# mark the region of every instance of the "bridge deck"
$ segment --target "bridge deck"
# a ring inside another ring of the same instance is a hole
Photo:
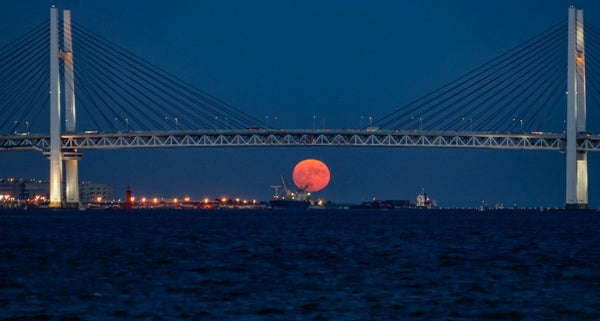
[[[565,151],[566,139],[565,134],[547,133],[504,133],[452,131],[448,132],[425,131],[351,130],[294,130],[250,129],[246,130],[165,131],[141,132],[120,132],[68,134],[61,135],[62,150],[67,151],[73,150],[147,148],[185,147],[266,146],[309,146],[382,147],[430,147],[503,149]],[[29,135],[0,136],[0,151],[27,151],[35,150],[45,152],[49,150],[49,137],[45,135],[27,134]],[[600,151],[600,135],[582,134],[578,135],[578,149],[586,151]]]

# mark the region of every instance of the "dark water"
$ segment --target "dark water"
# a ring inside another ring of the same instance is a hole
[[[300,213],[243,211],[239,212],[202,211],[138,212],[74,212],[31,211],[27,212],[0,212],[0,320],[403,320],[600,320],[600,213],[453,212],[317,211]]]

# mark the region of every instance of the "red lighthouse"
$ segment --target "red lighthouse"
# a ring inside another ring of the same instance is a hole
[[[130,210],[132,207],[134,198],[132,197],[132,193],[129,186],[127,188],[126,195],[126,199],[125,208],[126,210]]]

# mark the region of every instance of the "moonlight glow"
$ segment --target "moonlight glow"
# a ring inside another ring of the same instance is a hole
[[[314,159],[307,159],[298,163],[293,170],[293,180],[296,186],[309,192],[313,192],[320,191],[328,185],[330,178],[330,173],[328,167],[321,161]]]

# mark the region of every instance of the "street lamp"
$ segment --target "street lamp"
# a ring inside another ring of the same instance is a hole
[[[315,130],[316,115],[313,115],[313,130]]]
[[[422,117],[419,117],[420,125],[420,131],[424,130],[423,129],[423,126]]]
[[[521,118],[520,122],[521,132],[523,132],[523,121]]]
[[[174,118],[175,124],[175,128],[177,131],[178,127],[178,118],[176,117]]]

